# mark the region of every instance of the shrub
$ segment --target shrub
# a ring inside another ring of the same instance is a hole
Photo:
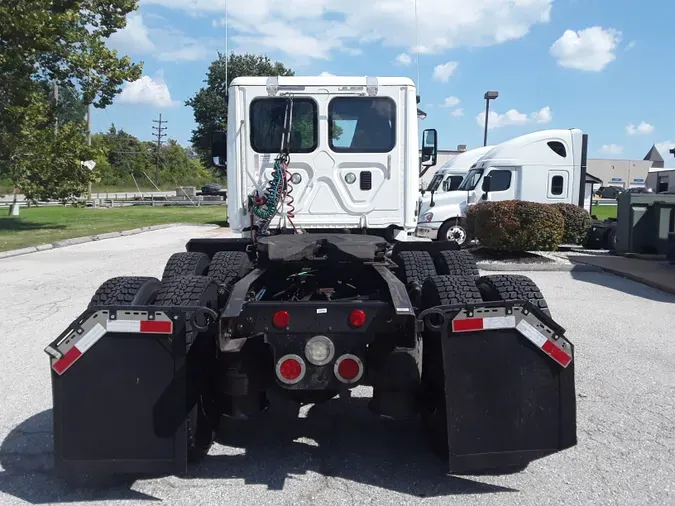
[[[467,216],[467,226],[471,234],[485,247],[490,249],[513,252],[534,251],[549,251],[557,249],[563,238],[564,234],[565,221],[561,213],[551,205],[525,201],[509,200],[510,201],[484,202],[470,206]]]
[[[574,204],[561,203],[552,205],[561,213],[565,221],[564,236],[562,241],[564,244],[579,245],[584,242],[592,225],[592,220],[588,211]]]

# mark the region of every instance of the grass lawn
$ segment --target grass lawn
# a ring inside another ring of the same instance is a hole
[[[226,206],[178,207],[141,207],[107,208],[83,208],[59,207],[21,208],[19,217],[0,216],[0,251],[15,249],[49,243],[65,239],[133,229],[154,225],[172,223],[211,223],[224,226],[227,219]],[[0,212],[7,213],[7,208],[0,208]]]
[[[593,205],[591,214],[596,215],[599,220],[603,220],[609,218],[617,218],[617,206],[613,205]]]

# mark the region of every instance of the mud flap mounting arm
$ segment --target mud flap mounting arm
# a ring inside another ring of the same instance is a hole
[[[572,362],[574,347],[564,336],[565,330],[530,302],[523,300],[504,302],[490,302],[481,304],[438,306],[423,311],[417,318],[423,321],[427,329],[436,332],[441,332],[443,336],[487,330],[501,330],[513,329],[517,331],[558,364],[565,369]]]

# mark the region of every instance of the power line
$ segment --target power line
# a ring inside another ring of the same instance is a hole
[[[161,125],[168,123],[168,121],[162,121],[162,115],[160,112],[159,120],[152,120],[159,125],[151,127],[156,131],[157,143],[157,155],[156,159],[155,180],[155,185],[159,186],[159,179],[160,157],[160,152],[163,141],[162,138],[167,136],[163,132],[168,128]]]

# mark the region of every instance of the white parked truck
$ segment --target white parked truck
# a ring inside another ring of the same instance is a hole
[[[491,150],[494,146],[486,146],[473,149],[460,154],[449,160],[437,170],[428,187],[422,193],[420,201],[420,210],[424,209],[424,214],[429,209],[439,206],[443,207],[447,201],[452,202],[456,197],[456,192],[471,167],[485,154]],[[444,231],[445,234],[451,234],[450,230]]]
[[[466,231],[465,220],[468,206],[483,201],[521,200],[545,203],[571,203],[584,207],[587,154],[587,135],[578,129],[554,129],[534,132],[508,140],[492,148],[474,164],[456,191],[445,194],[442,201],[434,198],[434,205],[429,201],[423,202],[415,235],[422,238],[456,242],[460,245],[466,245],[470,239]]]
[[[170,257],[160,279],[140,273],[108,279],[94,294],[88,307],[47,347],[52,380],[56,471],[63,475],[185,473],[189,462],[206,458],[224,419],[263,416],[272,397],[296,404],[331,402],[361,385],[372,387],[371,411],[386,418],[419,417],[424,435],[452,473],[514,472],[535,460],[575,446],[577,440],[573,345],[553,318],[539,289],[525,276],[479,276],[474,258],[451,242],[397,241],[415,227],[419,176],[416,86],[407,78],[317,77],[235,78],[229,90],[227,143],[222,133],[214,134],[213,157],[220,167],[227,163],[229,217],[240,238],[196,238]],[[436,157],[436,131],[424,131],[422,164],[433,165]]]

